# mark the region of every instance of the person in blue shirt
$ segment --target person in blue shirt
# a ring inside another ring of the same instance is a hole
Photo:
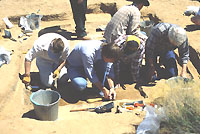
[[[111,43],[107,44],[97,40],[90,40],[86,41],[83,41],[75,45],[74,49],[72,51],[68,57],[67,60],[68,75],[75,89],[82,91],[87,88],[87,77],[91,83],[98,89],[103,92],[103,95],[105,99],[115,99],[116,95],[113,79],[114,79],[114,72],[112,68],[112,63],[119,59],[121,55],[122,52],[120,47],[116,44],[115,43]],[[106,80],[108,86],[104,85],[105,78],[104,74],[106,73],[107,75]]]

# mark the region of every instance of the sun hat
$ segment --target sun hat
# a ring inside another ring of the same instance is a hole
[[[144,5],[145,6],[149,6],[150,4],[148,0],[126,0],[129,1],[137,3],[143,3]]]
[[[184,29],[178,26],[175,25],[171,27],[168,32],[168,37],[171,43],[176,46],[178,47],[183,44],[186,40],[187,37],[186,32]]]

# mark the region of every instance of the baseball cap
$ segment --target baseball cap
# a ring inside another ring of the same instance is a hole
[[[144,5],[145,6],[149,6],[150,4],[148,0],[126,0],[129,1],[137,3],[143,3]]]
[[[187,37],[186,32],[184,29],[180,27],[175,25],[176,26],[173,26],[169,29],[168,34],[169,39],[172,44],[178,47],[181,45],[185,42]]]
[[[128,36],[126,41],[124,50],[125,54],[130,54],[136,52],[140,46],[140,39],[134,35],[129,35],[131,36]]]

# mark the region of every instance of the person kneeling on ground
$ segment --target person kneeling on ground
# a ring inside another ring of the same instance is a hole
[[[186,77],[187,72],[186,71],[187,65],[189,58],[189,48],[187,35],[185,30],[177,25],[173,24],[165,23],[160,23],[153,27],[149,37],[148,38],[146,43],[145,56],[146,64],[149,69],[148,74],[148,79],[151,81],[156,79],[152,77],[156,77],[159,78],[159,73],[157,77],[157,72],[159,72],[160,68],[161,65],[164,65],[165,69],[165,77],[168,78],[179,75],[178,74],[178,72],[174,50],[178,47],[179,56],[182,66],[182,70],[179,76]],[[160,56],[159,62],[161,63],[157,64],[157,57]]]
[[[128,35],[126,36],[122,36],[118,38],[118,39],[114,41],[121,46],[123,51],[123,55],[118,61],[114,63],[115,77],[116,83],[118,83],[121,85],[125,84],[125,83],[129,84],[136,83],[136,84],[135,88],[140,91],[141,95],[146,98],[147,97],[145,93],[143,92],[142,87],[143,81],[141,77],[141,73],[140,70],[142,66],[142,61],[144,56],[145,48],[145,43],[147,38],[141,39],[134,35]]]
[[[67,39],[60,35],[56,33],[46,33],[48,34],[44,34],[37,39],[34,43],[33,47],[29,50],[25,57],[25,72],[23,76],[24,76],[22,81],[25,85],[29,85],[31,81],[30,73],[31,67],[31,63],[36,57],[36,64],[39,70],[40,78],[42,84],[47,87],[52,87],[54,83],[54,80],[58,78],[60,82],[65,82],[67,78],[67,70],[65,66],[64,66],[68,55],[69,53],[69,44]]]
[[[82,92],[83,91],[87,88],[87,77],[91,82],[102,94],[103,91],[103,95],[105,99],[115,99],[116,95],[116,91],[115,93],[113,78],[114,78],[111,67],[112,63],[116,61],[121,55],[121,51],[119,46],[113,43],[109,43],[109,44],[96,40],[91,40],[87,41],[83,41],[77,44],[76,44],[74,48],[70,54],[67,59],[67,65],[69,77],[75,89]],[[105,78],[104,76],[105,72],[107,75],[106,83],[109,85],[104,85]]]

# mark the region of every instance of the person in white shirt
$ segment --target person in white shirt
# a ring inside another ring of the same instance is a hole
[[[31,81],[30,73],[31,67],[31,63],[36,57],[36,64],[39,70],[40,78],[41,83],[45,86],[48,87],[52,87],[54,83],[54,79],[55,81],[58,77],[58,80],[65,82],[67,78],[67,70],[65,66],[65,64],[67,57],[69,53],[69,44],[67,39],[60,35],[56,33],[46,33],[41,36],[35,41],[33,46],[28,52],[25,57],[25,62],[24,64],[25,68],[25,72],[23,76],[22,82],[26,85],[29,85]]]

